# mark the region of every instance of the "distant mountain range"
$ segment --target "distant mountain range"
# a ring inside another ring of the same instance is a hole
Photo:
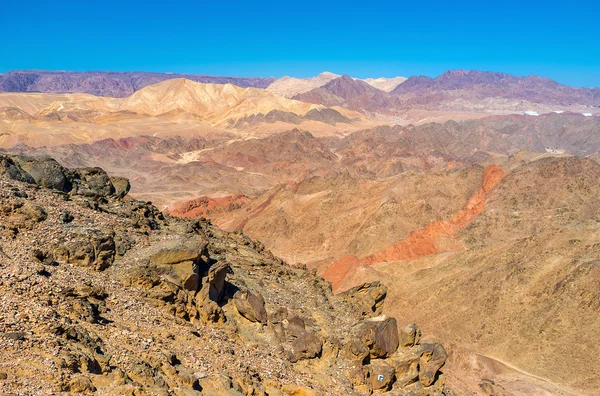
[[[121,97],[126,97],[146,86],[155,84],[166,80],[182,78],[201,83],[224,84],[228,83],[242,87],[266,88],[270,91],[278,95],[290,98],[296,95],[324,85],[330,81],[342,76],[333,73],[325,72],[311,78],[283,77],[279,79],[272,77],[266,78],[254,77],[227,77],[187,74],[139,72],[79,72],[59,71],[15,70],[0,75],[0,92],[30,92],[53,93],[87,93],[100,96]],[[362,80],[374,87],[388,92],[407,79],[404,77],[385,78],[381,77]]]
[[[451,70],[435,78],[423,76],[417,76],[411,77],[391,91],[392,94],[403,96],[410,95],[419,96],[419,102],[429,102],[436,96],[438,101],[441,97],[493,97],[525,100],[535,103],[545,103],[561,105],[570,105],[575,104],[596,106],[600,104],[600,88],[589,89],[583,88],[576,88],[563,85],[549,79],[531,75],[532,76],[521,77],[503,73],[461,70]]]
[[[323,86],[333,80],[343,76],[328,72],[324,72],[312,78],[298,78],[285,76],[271,83],[266,89],[279,95],[291,98],[295,96]],[[387,78],[383,77],[377,78],[368,78],[363,80],[355,78],[351,79],[358,81],[363,82],[381,91],[388,92],[392,90],[407,79],[399,76],[397,77]]]
[[[0,76],[0,92],[31,92],[54,93],[87,93],[100,96],[121,97],[126,97],[143,88],[167,80],[181,78],[203,83],[224,84],[230,83],[242,87],[248,87],[265,88],[277,79],[271,78],[221,77],[215,76],[163,73],[137,72],[72,72],[50,71],[12,71]]]
[[[356,79],[346,75],[341,76],[327,72],[311,78],[284,77],[280,78],[225,77],[201,75],[137,72],[70,72],[48,71],[12,71],[0,76],[0,92],[84,93],[113,97],[126,97],[147,86],[171,79],[182,78],[197,82],[217,84],[231,84],[244,88],[250,87],[266,89],[277,95],[327,106],[338,106],[365,112],[387,112],[416,107],[447,110],[468,109],[481,105],[481,100],[496,101],[512,109],[515,100],[526,102],[518,104],[526,107],[528,103],[566,106],[573,105],[600,106],[600,88],[587,89],[566,86],[549,79],[536,76],[521,77],[503,73],[468,70],[450,70],[435,78],[423,76],[383,78]]]
[[[457,70],[447,72],[436,78],[421,76],[411,77],[398,85],[388,93],[378,89],[362,81],[353,79],[346,75],[330,81],[322,86],[295,96],[295,99],[317,104],[342,106],[353,110],[384,113],[413,108],[426,108],[430,110],[471,110],[479,107],[512,110],[516,107],[527,108],[536,108],[535,104],[558,106],[583,105],[594,106],[600,105],[600,88],[589,89],[569,87],[548,79],[535,76],[519,77],[501,73]]]

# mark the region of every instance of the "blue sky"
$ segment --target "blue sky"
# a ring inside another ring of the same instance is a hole
[[[248,76],[311,76],[325,70],[361,78],[402,75],[437,75],[448,69],[473,69],[499,71],[520,75],[537,74],[574,86],[600,86],[600,1],[574,1],[554,3],[550,1],[467,1],[459,2],[425,1],[399,2],[361,1],[331,2],[307,0],[288,4],[278,1],[240,1],[218,2],[188,1],[157,2],[149,1],[38,1],[20,2],[9,0],[0,6],[0,34],[3,39],[0,51],[0,73],[15,69],[146,71]]]

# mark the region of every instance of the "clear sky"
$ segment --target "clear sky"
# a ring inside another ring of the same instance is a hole
[[[146,71],[245,76],[311,76],[326,70],[361,78],[385,76],[437,75],[448,69],[474,69],[506,72],[518,75],[534,74],[552,78],[562,83],[577,86],[600,86],[600,1],[484,1],[455,1],[449,2],[420,0],[408,2],[357,1],[333,2],[308,0],[291,2],[277,1],[173,1],[169,2],[137,1],[97,1],[92,0],[22,1],[6,0],[0,7],[0,73],[16,69]]]

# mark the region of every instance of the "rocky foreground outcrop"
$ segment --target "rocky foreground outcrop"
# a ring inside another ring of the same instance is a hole
[[[400,325],[401,319],[381,315],[386,289],[379,283],[364,284],[334,297],[330,285],[307,269],[290,266],[241,233],[225,233],[205,220],[183,220],[165,216],[151,204],[127,199],[128,181],[109,177],[101,168],[66,169],[52,159],[0,156],[0,356],[0,386],[4,394],[93,393],[119,395],[173,395],[212,394],[267,395],[360,394],[383,392],[398,395],[450,395],[441,370],[448,355],[441,344],[420,343],[420,332],[414,324]]]

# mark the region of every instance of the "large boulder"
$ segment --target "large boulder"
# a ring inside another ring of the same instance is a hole
[[[423,344],[401,349],[388,360],[390,364],[395,370],[396,381],[399,386],[405,386],[418,380],[421,385],[425,387],[431,386],[436,380],[440,369],[444,364],[447,358],[447,353],[441,344],[435,343]]]
[[[421,346],[423,351],[419,360],[419,380],[422,385],[426,387],[431,385],[435,381],[438,371],[445,363],[448,356],[447,353],[442,345],[438,343],[432,344],[424,344]]]
[[[150,264],[156,267],[160,274],[184,289],[189,291],[196,292],[200,286],[200,276],[199,272],[200,260],[200,252],[205,245],[190,243],[189,246],[182,246],[174,248],[163,249],[157,252],[150,257]]]
[[[122,177],[111,177],[110,180],[114,188],[114,195],[118,198],[120,199],[124,197],[129,193],[131,186],[129,180],[129,179]]]
[[[370,348],[370,354],[372,358],[387,358],[398,349],[399,342],[397,322],[395,318],[382,315],[377,317],[364,320],[361,324],[359,334],[362,340]]]
[[[267,322],[267,313],[265,307],[265,302],[263,298],[260,294],[254,294],[249,292],[245,293],[239,292],[234,295],[234,304],[238,312],[245,318],[252,322],[258,322],[265,325]]]
[[[369,369],[371,387],[373,391],[382,391],[384,392],[390,389],[395,377],[395,372],[394,368],[382,360],[375,360],[370,364]]]
[[[203,289],[207,289],[208,298],[212,301],[216,302],[220,302],[224,294],[225,290],[225,283],[226,275],[232,272],[230,267],[227,263],[221,262],[213,265],[209,268],[207,276],[203,280]]]
[[[34,184],[35,182],[34,178],[28,173],[12,158],[8,156],[4,155],[0,155],[0,175],[5,175],[14,180]]]
[[[384,301],[387,293],[387,288],[378,281],[375,282],[367,283],[357,286],[339,294],[340,297],[356,306],[362,316],[369,317],[381,315]]]
[[[28,173],[34,179],[35,183],[43,187],[54,189],[60,191],[69,191],[71,187],[66,175],[67,170],[54,159],[45,157],[31,157],[17,156],[14,157],[22,169]]]
[[[402,328],[399,333],[399,339],[401,347],[410,347],[415,345],[419,343],[419,341],[421,334],[420,330],[417,328],[416,324],[412,323],[414,324],[409,324]]]
[[[78,195],[90,197],[107,197],[114,194],[115,190],[110,178],[104,170],[97,167],[91,168],[82,168],[70,170],[67,174],[68,180],[71,186],[70,190],[66,190]]]
[[[233,273],[228,263],[222,262],[218,262],[209,266],[208,271],[203,271],[199,274],[202,276],[200,289],[195,298],[195,307],[202,322],[221,322],[225,321],[225,316],[220,304],[224,297],[227,285],[226,280],[227,274]]]
[[[360,364],[356,364],[351,366],[347,369],[345,373],[355,389],[362,392],[366,394],[372,394],[372,388],[370,380],[370,375],[369,368]]]
[[[52,254],[57,261],[61,261],[75,265],[91,267],[100,271],[106,269],[113,263],[116,253],[116,249],[114,239],[114,233],[111,231],[93,229],[81,234],[76,234],[66,242],[54,247]]]
[[[401,387],[406,386],[417,381],[419,376],[419,362],[420,356],[417,354],[412,353],[401,356],[393,357],[388,360],[391,366],[394,368],[395,372],[396,384]]]
[[[363,364],[367,359],[370,355],[370,350],[366,343],[359,339],[353,338],[345,344],[342,350],[342,356],[348,360],[356,363],[357,364]]]
[[[295,362],[299,360],[306,359],[311,359],[316,357],[320,355],[322,351],[322,342],[315,334],[310,331],[305,330],[296,338],[291,342],[290,361]]]
[[[187,261],[197,261],[200,257],[199,251],[191,249],[183,248],[176,248],[172,249],[164,249],[154,254],[150,258],[150,263],[157,265],[171,265],[176,264]]]
[[[72,169],[65,168],[55,160],[49,157],[7,156],[1,155],[0,160],[0,174],[7,174],[11,179],[38,184],[43,187],[54,189],[60,191],[92,198],[114,196],[122,199],[129,191],[130,185],[128,180],[120,177],[110,178],[103,169],[96,167]]]
[[[291,362],[296,362],[303,359],[311,359],[321,355],[323,344],[321,340],[315,333],[308,329],[306,329],[306,323],[304,319],[297,315],[289,314],[287,318],[284,322],[286,335],[289,342],[288,347],[289,345],[288,357]]]

